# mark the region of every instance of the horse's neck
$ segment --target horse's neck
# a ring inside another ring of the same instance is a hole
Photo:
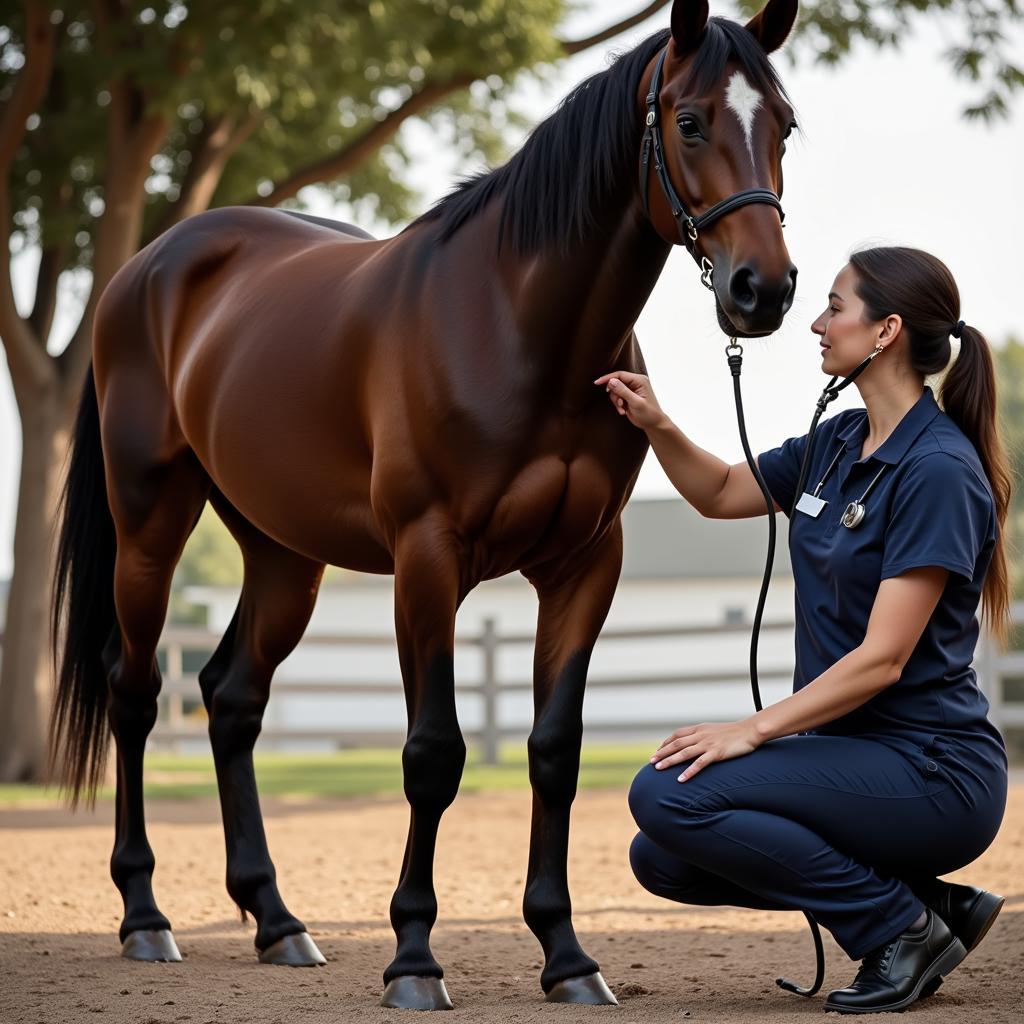
[[[552,251],[524,259],[513,299],[522,329],[520,343],[531,350],[524,354],[549,367],[552,373],[576,390],[585,392],[593,378],[613,366],[629,344],[633,326],[652,292],[671,248],[652,231],[633,197],[627,195],[621,202],[609,204],[598,229],[584,242],[577,243],[564,253]]]

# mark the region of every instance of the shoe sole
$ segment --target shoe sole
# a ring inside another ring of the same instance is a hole
[[[983,892],[977,899],[968,914],[966,922],[958,936],[963,943],[968,953],[972,951],[978,946],[993,924],[1005,902],[1005,898],[989,892]]]
[[[929,989],[928,994],[932,994],[938,986],[935,981],[941,984],[942,976],[952,971],[967,956],[967,951],[960,939],[954,938],[951,942],[936,958],[922,974],[921,978],[915,987],[907,997],[891,1003],[866,1007],[858,1007],[836,1004],[826,1000],[824,1007],[825,1012],[852,1013],[863,1014],[901,1011],[923,996],[925,989]]]

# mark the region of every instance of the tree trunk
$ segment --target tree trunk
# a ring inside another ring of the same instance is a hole
[[[59,379],[55,373],[51,385],[20,404],[23,445],[15,529],[14,568],[7,604],[0,669],[0,782],[40,781],[44,776],[47,760],[47,724],[52,698],[51,650],[48,629],[51,590],[56,550],[55,512],[59,482],[68,438],[66,413],[61,400]]]

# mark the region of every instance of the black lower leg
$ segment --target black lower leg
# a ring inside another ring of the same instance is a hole
[[[438,685],[426,688],[438,698],[431,706],[421,705],[403,751],[405,790],[411,809],[410,827],[400,881],[391,902],[390,917],[397,939],[396,957],[384,972],[385,985],[396,977],[413,976],[441,978],[444,972],[431,953],[429,939],[437,914],[437,903],[433,883],[433,861],[437,834],[442,814],[455,798],[465,763],[466,749],[456,718],[453,688],[453,669],[451,656],[447,654],[434,662],[428,673]]]
[[[530,778],[534,793],[529,862],[523,906],[524,919],[543,947],[545,962],[541,977],[542,989],[548,993],[559,981],[596,973],[599,965],[581,949],[573,927],[567,877],[568,838],[571,806],[576,793],[582,734],[581,711],[589,651],[581,651],[569,660],[548,701],[538,715],[528,742]]]
[[[226,880],[228,892],[240,908],[252,914],[258,924],[254,944],[261,953],[283,937],[304,932],[305,925],[288,911],[277,888],[276,873],[267,845],[254,772],[253,749],[260,730],[269,687],[269,675],[263,680],[253,666],[246,666],[237,654],[216,685],[208,702],[210,709],[209,732],[213,751],[225,833],[227,868]],[[211,684],[207,676],[203,682],[205,691]]]
[[[152,888],[155,858],[146,833],[143,792],[143,760],[146,740],[156,720],[160,680],[154,664],[148,677],[139,682],[129,682],[119,655],[119,642],[113,636],[104,650],[103,656],[110,684],[108,715],[116,745],[117,761],[115,844],[110,863],[111,876],[124,900],[124,917],[118,934],[122,943],[132,931],[170,930],[169,920],[157,908]]]

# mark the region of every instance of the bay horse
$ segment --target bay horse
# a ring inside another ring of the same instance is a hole
[[[468,179],[394,237],[377,241],[351,225],[274,209],[227,207],[198,214],[170,229],[129,260],[106,287],[96,310],[92,363],[79,408],[62,500],[52,623],[58,675],[52,726],[54,762],[74,800],[94,795],[111,732],[116,744],[116,833],[110,873],[124,901],[122,953],[142,961],[179,959],[169,923],[155,902],[143,806],[143,756],[162,684],[155,657],[176,562],[207,500],[226,524],[244,554],[244,584],[231,624],[199,676],[223,809],[228,894],[256,920],[255,946],[263,962],[312,966],[324,958],[279,893],[259,807],[252,755],[275,669],[303,637],[326,564],[395,577],[395,626],[409,720],[402,761],[411,818],[400,878],[389,909],[398,951],[384,974],[384,1006],[451,1007],[428,937],[437,914],[432,867],[439,822],[457,792],[467,750],[455,715],[453,649],[455,611],[476,583],[519,570],[539,594],[534,670],[535,716],[527,747],[534,804],[523,914],[544,950],[541,986],[551,1002],[616,1002],[574,933],[566,870],[570,809],[576,793],[587,665],[619,579],[622,553],[621,514],[649,445],[642,431],[626,430],[593,380],[614,367],[645,371],[633,326],[680,234],[658,167],[639,155],[652,116],[664,123],[663,164],[670,185],[691,210],[705,210],[743,190],[782,192],[781,158],[794,113],[767,54],[782,44],[796,19],[796,0],[772,0],[746,25],[708,16],[707,2],[675,0],[670,24],[576,87],[506,165]],[[776,329],[792,302],[795,278],[776,209],[761,201],[726,211],[689,249],[712,261],[718,317],[731,334],[759,337]],[[645,107],[658,59],[658,86]]]

